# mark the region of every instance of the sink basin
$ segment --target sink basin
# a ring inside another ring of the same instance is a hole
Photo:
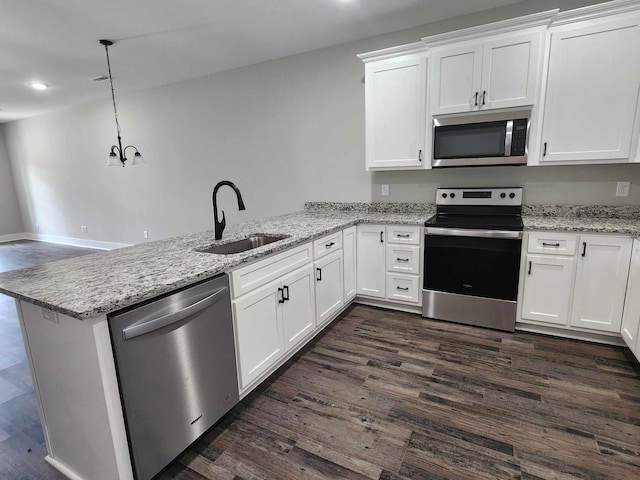
[[[213,246],[205,250],[200,251],[204,253],[223,254],[232,254],[244,252],[262,246],[287,238],[287,235],[251,235],[249,237],[233,242]]]

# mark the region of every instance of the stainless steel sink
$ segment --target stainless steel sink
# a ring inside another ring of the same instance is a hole
[[[228,243],[213,246],[205,250],[200,250],[200,252],[218,254],[232,254],[244,252],[262,246],[290,237],[286,235],[266,235],[256,234],[240,240]]]

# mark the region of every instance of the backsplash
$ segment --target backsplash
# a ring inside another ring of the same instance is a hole
[[[523,215],[545,217],[606,218],[640,220],[640,206],[636,205],[622,206],[577,205],[523,205]],[[331,210],[346,212],[379,213],[407,213],[431,215],[435,213],[435,204],[429,203],[376,202],[372,203],[356,202],[305,202],[305,211],[316,212],[324,212]]]

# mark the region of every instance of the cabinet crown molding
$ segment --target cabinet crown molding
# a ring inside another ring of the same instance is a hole
[[[440,34],[422,38],[422,42],[430,48],[437,47],[454,43],[482,38],[488,35],[520,31],[527,28],[543,27],[548,27],[559,12],[559,8],[519,17],[505,20]]]
[[[560,12],[554,19],[551,26],[558,26],[580,21],[588,20],[605,16],[628,12],[636,11],[640,13],[640,0],[615,0],[603,3],[566,11]]]
[[[387,48],[366,53],[358,54],[357,57],[365,63],[382,60],[395,57],[401,55],[405,55],[422,53],[426,53],[428,50],[427,46],[422,42],[415,42],[413,43]]]

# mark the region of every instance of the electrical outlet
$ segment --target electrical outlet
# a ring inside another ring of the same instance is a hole
[[[43,318],[52,322],[55,323],[59,324],[59,320],[57,312],[54,311],[49,309],[43,308],[42,307]]]
[[[87,226],[83,225],[81,227],[81,232],[84,233],[88,233],[88,231]]]
[[[390,192],[389,184],[382,184],[381,193],[382,196],[389,196]]]
[[[617,182],[616,195],[618,197],[627,197],[629,194],[630,186],[630,182]]]
[[[143,233],[144,238],[147,239],[149,238],[149,235],[147,230],[144,230]]]

